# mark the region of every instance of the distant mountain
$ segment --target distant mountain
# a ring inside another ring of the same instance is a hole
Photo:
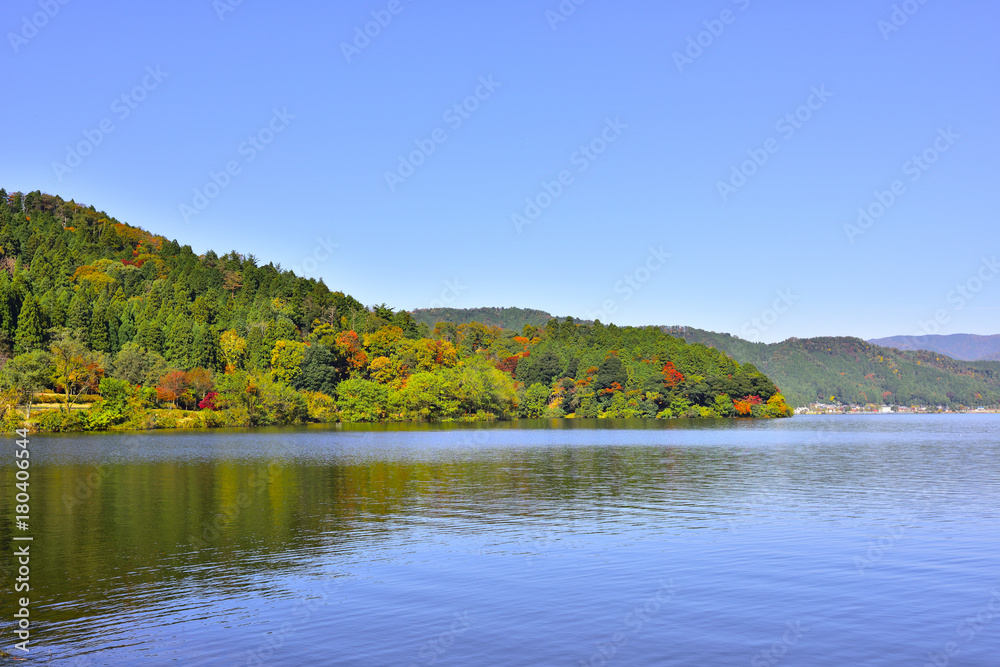
[[[775,344],[753,343],[734,336],[687,327],[662,327],[665,331],[686,340],[722,350],[741,363],[750,363],[766,374],[779,386],[791,405],[799,406],[814,402],[828,402],[889,404],[960,405],[971,406],[1000,404],[1000,361],[959,361],[932,351],[906,351],[874,345],[858,338],[832,337],[805,339],[794,338]]]
[[[928,350],[947,355],[955,359],[972,361],[981,360],[1000,360],[1000,334],[990,336],[970,334],[953,334],[949,335],[897,336],[868,340],[872,344],[904,350]]]
[[[456,324],[468,324],[475,321],[490,326],[496,326],[520,333],[526,325],[531,325],[537,328],[543,327],[553,316],[545,311],[512,307],[496,307],[464,308],[444,308],[418,309],[410,312],[412,316],[418,323],[423,323],[432,329],[439,322],[450,322]]]

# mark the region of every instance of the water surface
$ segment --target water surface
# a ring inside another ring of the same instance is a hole
[[[881,415],[873,416],[799,416],[789,420],[728,422],[585,421],[527,422],[480,427],[393,426],[33,437],[33,662],[60,665],[188,664],[193,665],[603,665],[1000,665],[1000,417],[993,415]],[[0,569],[4,593],[2,627],[11,628],[10,576]],[[0,515],[13,516],[10,474],[5,476]],[[10,554],[10,524],[0,523],[4,552]],[[14,643],[5,630],[3,648]]]

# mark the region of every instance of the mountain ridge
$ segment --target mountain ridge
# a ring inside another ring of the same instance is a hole
[[[929,350],[902,350],[874,345],[857,337],[790,338],[778,343],[754,343],[729,334],[711,332],[694,327],[663,327],[664,331],[685,339],[688,343],[698,343],[721,350],[741,363],[751,363],[765,373],[780,387],[791,405],[801,406],[816,402],[832,402],[886,405],[922,405],[971,406],[1000,404],[1000,361],[961,361]]]
[[[903,351],[914,350],[926,350],[944,354],[958,360],[971,361],[992,361],[1000,360],[1000,335],[959,334],[940,334],[916,336],[906,335],[869,339],[868,342],[879,346],[895,348]]]

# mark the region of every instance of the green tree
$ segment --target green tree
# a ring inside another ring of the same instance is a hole
[[[37,300],[30,294],[24,301],[18,316],[18,323],[14,341],[14,351],[17,356],[41,348],[43,344],[43,333],[42,319]]]
[[[545,413],[550,392],[547,386],[540,383],[536,383],[528,387],[525,393],[525,398],[520,407],[520,414],[525,417],[530,418],[537,418],[542,417]]]
[[[93,430],[104,430],[113,425],[121,424],[127,421],[132,411],[131,404],[136,395],[136,390],[131,384],[123,380],[109,377],[104,377],[100,381],[97,389],[102,398],[91,409],[88,415],[88,423]]]
[[[141,321],[136,335],[134,341],[144,348],[157,353],[162,353],[164,346],[164,340],[163,329],[159,321],[154,318],[152,319],[145,319]]]
[[[115,356],[111,366],[111,376],[126,381],[133,385],[154,385],[158,379],[165,372],[167,365],[165,360],[160,356],[133,342],[125,345]]]
[[[179,368],[186,369],[191,367],[190,355],[193,344],[193,324],[191,320],[182,316],[178,316],[174,320],[166,339],[166,350],[165,357],[170,364]]]
[[[601,363],[598,367],[598,371],[595,379],[594,386],[595,391],[600,392],[607,389],[612,389],[614,384],[618,384],[620,388],[624,388],[627,384],[627,373],[617,354],[609,354]]]
[[[40,391],[48,385],[53,371],[52,359],[48,353],[42,350],[35,350],[10,360],[5,364],[0,375],[0,387],[14,389],[17,393],[18,402],[25,407],[25,420],[30,419],[31,407],[35,393]]]
[[[292,384],[296,389],[323,393],[331,396],[335,394],[340,375],[337,369],[337,355],[325,345],[317,343],[306,348],[300,373],[292,379]]]
[[[191,362],[193,365],[211,369],[218,369],[219,365],[218,363],[220,351],[214,330],[208,326],[203,324],[195,324],[193,331],[193,338],[191,358]]]
[[[714,399],[713,409],[718,416],[727,418],[735,416],[735,409],[731,398],[725,394],[719,394]]]
[[[71,329],[76,333],[87,332],[90,328],[92,313],[92,297],[91,290],[82,287],[75,295],[71,301],[67,325]]]
[[[374,422],[386,418],[389,392],[387,387],[371,381],[359,379],[350,379],[340,383],[337,388],[337,406],[343,421],[348,422]]]
[[[101,352],[109,352],[111,349],[111,343],[107,316],[105,310],[97,310],[94,314],[90,322],[89,337],[91,349]]]
[[[308,407],[304,396],[287,386],[273,381],[270,377],[239,370],[216,377],[217,404],[229,411],[233,422],[246,425],[280,424],[306,420],[308,416]]]

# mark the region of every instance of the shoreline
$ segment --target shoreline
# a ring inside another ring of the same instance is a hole
[[[247,431],[263,429],[322,427],[370,429],[377,430],[389,427],[427,430],[459,428],[479,429],[488,427],[532,430],[542,423],[552,426],[570,427],[578,423],[581,427],[602,424],[646,424],[679,425],[684,424],[699,425],[757,421],[774,421],[782,419],[792,419],[797,416],[825,416],[944,415],[981,415],[1000,414],[1000,408],[986,410],[907,412],[800,412],[788,417],[727,417],[702,418],[686,417],[673,418],[637,417],[552,417],[483,420],[479,419],[452,419],[435,421],[417,420],[343,421],[302,422],[281,424],[266,424],[236,425],[219,423],[206,426],[204,422],[195,425],[195,418],[185,419],[186,424],[171,426],[156,426],[149,428],[112,428],[99,430],[83,429],[51,431],[38,429],[35,423],[28,424],[28,431],[33,435],[130,434],[165,432]]]

